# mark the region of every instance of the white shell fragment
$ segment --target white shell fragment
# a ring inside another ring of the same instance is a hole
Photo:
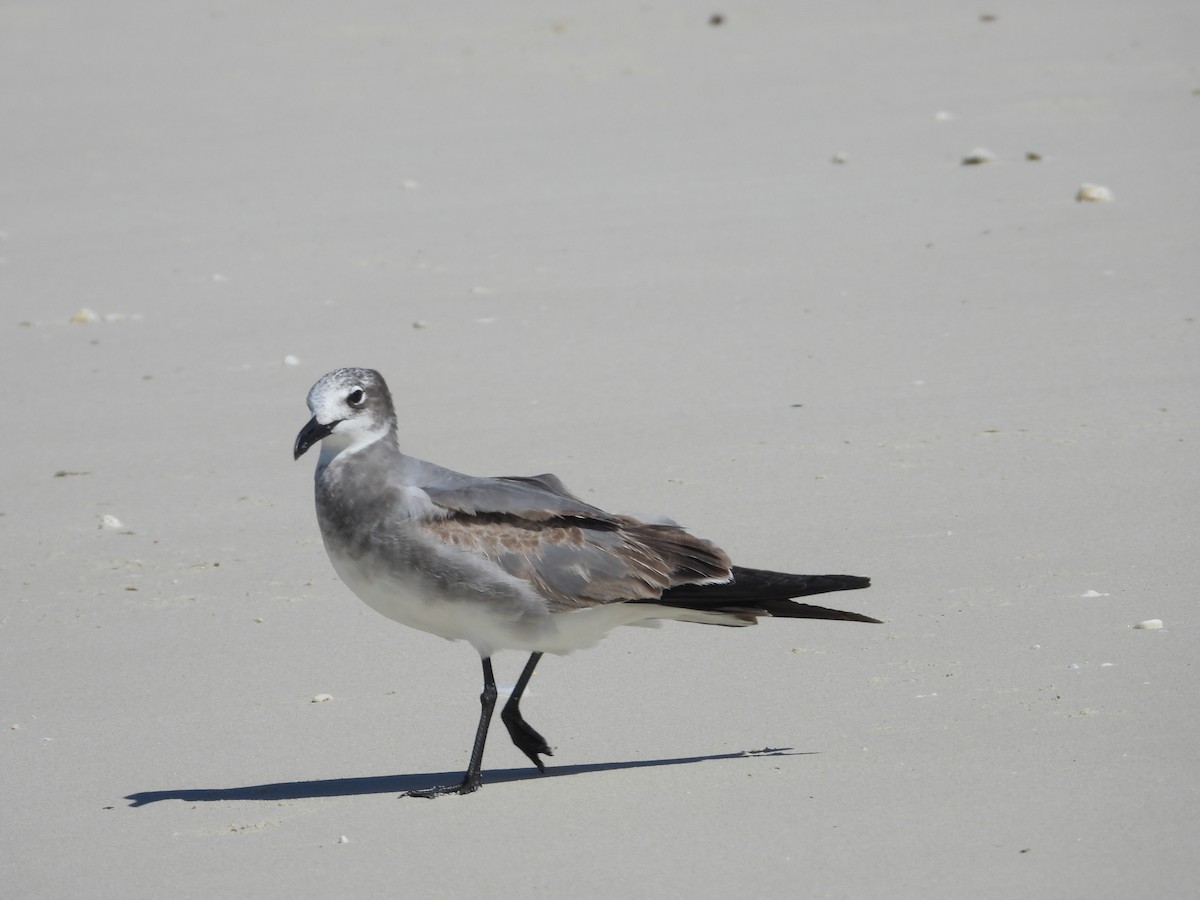
[[[1164,628],[1163,621],[1160,619],[1149,619],[1140,622],[1133,626],[1135,629],[1148,630],[1156,630]]]
[[[1114,196],[1109,188],[1101,185],[1087,183],[1083,183],[1079,188],[1075,197],[1077,202],[1110,202],[1114,200]]]
[[[104,529],[115,530],[121,529],[123,526],[122,522],[116,517],[110,514],[106,514],[101,517],[100,528]]]
[[[987,149],[982,147],[977,147],[961,159],[961,165],[980,165],[995,162],[997,158],[994,153]]]
[[[85,307],[80,309],[70,317],[69,322],[72,324],[91,324],[99,321],[99,317],[95,311]]]
[[[299,358],[294,355],[288,354],[283,359],[283,365],[288,366],[298,366],[300,362]]]
[[[333,699],[332,695],[325,693],[315,695],[311,700],[310,703],[319,703],[331,701]]]
[[[1112,596],[1108,593],[1103,593],[1093,590],[1089,590],[1080,595],[1083,598],[1094,598]]]

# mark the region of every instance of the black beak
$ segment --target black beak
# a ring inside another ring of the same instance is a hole
[[[298,459],[311,447],[330,434],[338,423],[338,420],[327,424],[318,423],[315,415],[298,434],[294,447],[294,459]]]

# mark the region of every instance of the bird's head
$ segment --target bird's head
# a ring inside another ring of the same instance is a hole
[[[382,376],[376,370],[361,368],[341,368],[328,373],[315,383],[307,396],[307,404],[313,416],[296,437],[293,457],[297,459],[316,443],[328,438],[336,451],[360,448],[377,440],[395,428],[395,414],[390,394]]]

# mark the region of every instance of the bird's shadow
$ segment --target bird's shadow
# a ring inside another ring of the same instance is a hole
[[[137,792],[126,796],[132,808],[167,800],[193,802],[236,801],[269,801],[374,794],[402,794],[414,790],[423,790],[459,781],[463,775],[459,772],[453,772],[389,775],[272,783],[223,788],[200,788]],[[484,772],[484,785],[545,777],[558,777],[617,770],[679,765],[744,758],[810,755],[790,748],[768,748],[754,751],[674,758],[604,763],[555,767],[542,774],[531,768],[488,770]]]

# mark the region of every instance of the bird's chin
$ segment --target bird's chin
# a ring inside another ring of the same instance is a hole
[[[298,459],[311,447],[332,433],[339,421],[334,421],[327,424],[320,423],[315,416],[301,429],[296,439],[294,447],[294,459]]]

